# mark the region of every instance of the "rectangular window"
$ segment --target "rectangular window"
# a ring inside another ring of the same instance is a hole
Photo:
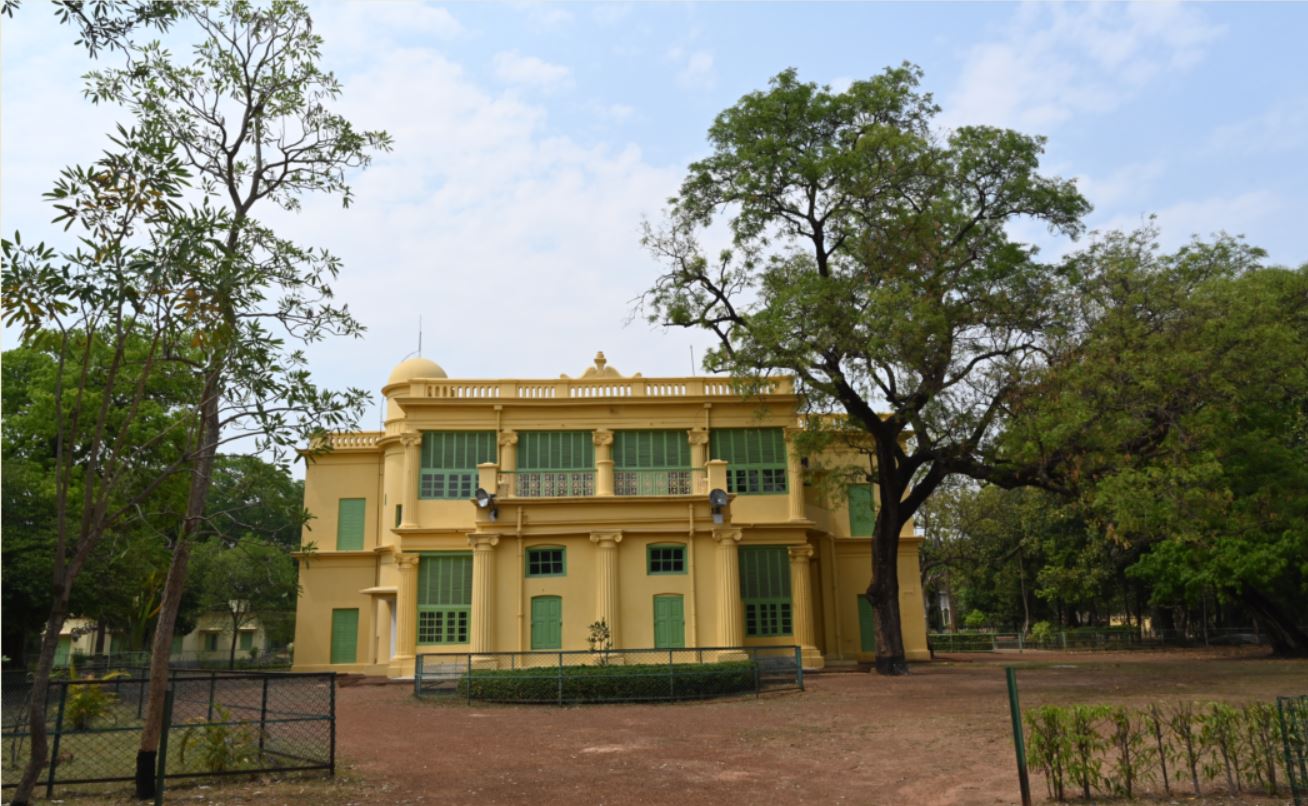
[[[565,549],[560,547],[549,547],[547,548],[530,548],[527,552],[527,576],[531,577],[554,576],[566,576]]]
[[[204,635],[204,651],[211,652],[217,651],[218,647],[218,634],[215,632],[206,632]]]
[[[180,635],[173,635],[170,654],[175,655],[180,655],[184,650],[184,636]]]
[[[689,443],[686,432],[677,430],[651,430],[647,431],[615,431],[613,449],[615,495],[689,495],[692,491]]]
[[[743,494],[779,494],[787,492],[787,457],[784,436],[781,428],[739,428],[735,429],[715,429],[710,433],[710,458],[728,461],[728,492]]]
[[[362,498],[339,498],[338,510],[337,551],[357,551],[363,549],[364,541],[366,500]]]
[[[519,438],[515,491],[516,495],[526,497],[594,496],[594,447],[592,434],[588,431],[559,431],[555,432],[522,432]]]
[[[239,635],[239,649],[243,651],[250,651],[253,647],[254,632],[250,631],[242,631]]]
[[[792,634],[791,613],[791,592],[788,553],[785,546],[761,546],[757,547],[740,547],[739,552],[741,596],[745,607],[745,631],[747,636],[769,636],[788,635]]]
[[[471,595],[472,591],[472,556],[468,553],[442,553],[423,555],[420,560],[418,586],[418,644],[466,644],[469,640]]]
[[[875,652],[876,648],[875,625],[875,610],[864,594],[857,597],[858,607],[860,638],[860,651],[866,653]]]
[[[477,464],[496,462],[495,431],[480,432],[423,432],[419,486],[419,497],[426,499],[470,499],[477,488]]]
[[[686,549],[684,545],[652,545],[647,548],[648,573],[652,575],[665,574],[686,574]]]
[[[331,664],[351,664],[357,662],[357,642],[359,609],[332,609],[330,660]]]
[[[849,514],[850,535],[858,537],[870,537],[873,533],[874,521],[873,498],[870,485],[861,484],[857,485],[849,485],[847,489],[847,502]]]

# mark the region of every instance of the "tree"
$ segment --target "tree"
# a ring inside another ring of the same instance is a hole
[[[297,567],[284,547],[262,538],[248,535],[231,544],[218,538],[197,545],[192,562],[192,585],[196,590],[199,608],[202,612],[223,613],[230,619],[231,633],[229,668],[234,668],[240,629],[263,615],[293,609],[298,591]]]
[[[993,433],[1014,391],[1041,360],[1041,342],[1060,325],[1061,275],[1036,259],[1036,249],[1013,241],[1004,228],[1015,219],[1033,219],[1069,236],[1077,235],[1089,206],[1071,183],[1037,173],[1044,140],[989,127],[963,127],[940,138],[931,127],[938,108],[918,87],[922,71],[906,64],[837,92],[798,81],[793,69],[777,75],[767,91],[748,94],[718,116],[708,132],[713,154],[691,165],[663,228],[646,227],[643,243],[667,269],[642,298],[652,322],[710,330],[720,343],[705,359],[706,368],[750,376],[781,370],[795,374],[812,407],[843,413],[842,427],[865,432],[873,445],[878,496],[871,582],[866,592],[877,612],[877,672],[905,674],[896,561],[900,531],[945,478],[955,473],[1010,485],[1042,482],[1039,469],[1011,465],[994,451]],[[711,260],[700,249],[696,232],[723,218],[729,222],[733,246]],[[809,418],[814,427],[830,418]]]
[[[191,365],[202,384],[196,423],[196,448],[185,517],[175,543],[151,656],[149,693],[138,758],[137,793],[143,798],[153,793],[153,771],[161,729],[171,635],[184,588],[192,540],[202,531],[215,461],[220,445],[229,438],[252,437],[255,449],[281,457],[314,434],[350,426],[366,403],[366,392],[354,388],[340,395],[321,391],[311,383],[302,352],[286,349],[286,339],[311,343],[330,335],[360,335],[363,329],[345,307],[333,304],[330,283],[339,270],[339,261],[327,252],[299,247],[258,222],[252,213],[261,205],[297,210],[301,194],[315,192],[340,195],[347,206],[351,198],[345,172],[368,164],[374,152],[391,147],[385,132],[361,131],[326,106],[340,94],[339,81],[319,67],[321,41],[303,4],[281,0],[263,8],[232,0],[220,6],[198,5],[189,12],[200,38],[191,64],[180,64],[158,43],[127,46],[127,66],[90,73],[88,94],[97,102],[117,102],[173,139],[202,183],[206,204],[222,211],[223,229],[215,239],[217,258],[203,267],[203,309],[197,320],[202,358]]]
[[[211,489],[207,499],[205,532],[212,532],[230,545],[249,533],[279,546],[286,551],[297,550],[301,544],[301,531],[309,516],[304,506],[303,482],[292,478],[286,467],[249,455],[221,455],[216,457]]]
[[[1101,528],[1093,548],[1137,556],[1126,574],[1151,586],[1155,603],[1194,602],[1211,590],[1246,610],[1266,629],[1279,653],[1308,654],[1304,601],[1308,601],[1308,445],[1304,424],[1308,409],[1308,266],[1295,271],[1262,267],[1262,252],[1228,236],[1191,244],[1169,255],[1159,250],[1152,228],[1137,232],[1106,236],[1069,261],[1084,291],[1079,300],[1081,323],[1016,409],[1005,438],[1014,452],[1040,457],[1066,455],[1064,477]]]

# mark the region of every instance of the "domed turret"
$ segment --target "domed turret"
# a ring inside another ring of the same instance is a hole
[[[415,357],[403,361],[393,369],[387,381],[387,385],[418,379],[447,378],[446,372],[437,364],[429,359],[421,357]]]

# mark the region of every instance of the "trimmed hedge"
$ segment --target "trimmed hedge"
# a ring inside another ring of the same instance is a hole
[[[756,663],[749,661],[703,664],[588,665],[510,670],[475,671],[460,678],[457,690],[459,696],[476,700],[500,702],[568,703],[698,699],[756,691]]]

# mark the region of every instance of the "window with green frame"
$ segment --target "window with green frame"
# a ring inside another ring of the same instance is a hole
[[[525,574],[529,577],[566,576],[566,553],[564,547],[532,547],[527,550],[526,557],[527,566]]]
[[[615,431],[613,450],[615,495],[689,495],[692,491],[692,473],[687,433],[683,430]]]
[[[686,547],[682,544],[655,544],[647,547],[647,567],[649,575],[686,574]]]
[[[338,502],[338,512],[336,550],[341,551],[355,551],[362,550],[364,545],[366,505],[366,498],[340,498]]]
[[[741,594],[745,609],[745,632],[747,636],[771,636],[790,635],[792,631],[790,574],[788,552],[786,546],[758,546],[739,548],[740,580]]]
[[[214,632],[206,632],[203,637],[203,646],[205,651],[210,652],[217,651],[218,647],[218,633]]]
[[[421,555],[418,573],[418,629],[417,644],[467,644],[469,639],[472,580],[472,553],[443,552]]]
[[[592,432],[586,431],[541,431],[537,432],[520,432],[518,445],[515,494],[524,497],[594,496],[594,448]]]
[[[862,537],[872,537],[874,526],[874,520],[873,497],[870,485],[864,484],[847,486],[847,503],[851,536]]]
[[[422,434],[419,498],[428,499],[467,499],[472,497],[477,487],[477,464],[497,461],[495,432],[443,432],[429,431]]]
[[[254,632],[249,630],[239,632],[239,649],[243,651],[248,651],[253,648]]]
[[[781,428],[737,428],[712,430],[710,437],[710,458],[728,461],[728,492],[743,494],[782,494],[787,492],[787,456],[784,436]]]

